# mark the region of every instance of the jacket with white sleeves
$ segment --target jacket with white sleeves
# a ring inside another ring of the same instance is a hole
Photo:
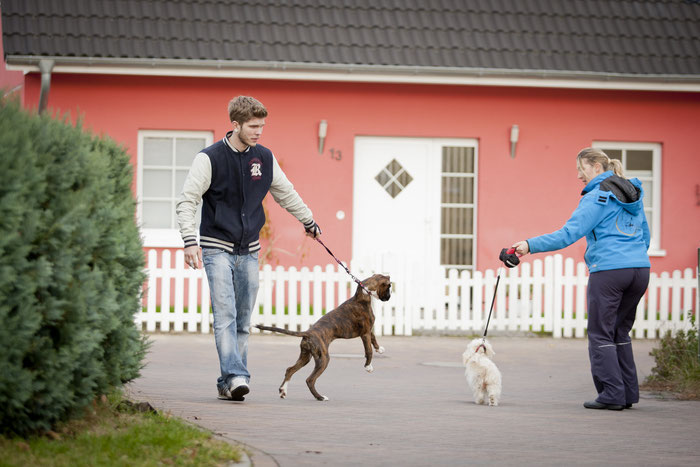
[[[313,215],[285,175],[271,151],[259,144],[242,152],[237,151],[229,142],[230,131],[226,137],[201,151],[196,156],[186,179],[176,207],[177,219],[185,247],[197,246],[196,215],[198,205],[202,203],[199,245],[204,248],[218,248],[233,254],[243,255],[260,250],[259,233],[265,222],[265,215],[262,202],[268,190],[276,202],[293,215],[308,229],[314,225]]]
[[[534,253],[558,250],[570,245],[582,237],[586,236],[587,244],[585,260],[590,272],[618,269],[651,267],[647,251],[650,243],[650,234],[643,206],[643,191],[641,182],[636,178],[629,180],[614,175],[612,171],[606,171],[589,182],[582,192],[583,197],[571,217],[562,228],[554,232],[528,239],[530,252]]]

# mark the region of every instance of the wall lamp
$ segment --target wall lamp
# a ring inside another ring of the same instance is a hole
[[[327,132],[327,127],[328,125],[326,120],[321,120],[319,124],[318,132],[319,146],[319,154],[323,154],[324,143],[326,138]]]
[[[511,127],[510,136],[510,142],[511,144],[510,153],[511,159],[515,157],[516,150],[516,146],[519,138],[519,129],[518,125],[514,125]]]

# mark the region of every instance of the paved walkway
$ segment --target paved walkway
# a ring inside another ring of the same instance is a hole
[[[700,453],[700,402],[661,400],[646,392],[636,407],[621,412],[585,410],[581,403],[594,397],[585,340],[556,340],[547,338],[495,337],[491,339],[497,354],[495,360],[503,375],[502,405],[498,407],[476,406],[467,387],[460,361],[467,339],[452,337],[378,337],[387,353],[375,356],[373,374],[364,372],[361,340],[335,341],[331,346],[332,361],[316,387],[331,400],[319,403],[311,396],[304,381],[312,369],[312,363],[296,374],[289,386],[289,397],[283,401],[276,393],[285,369],[297,359],[299,338],[258,334],[250,337],[249,366],[253,374],[250,393],[242,403],[216,400],[215,380],[219,368],[212,335],[152,335],[153,344],[142,377],[131,384],[131,397],[152,402],[155,406],[250,447],[254,466],[369,465],[373,466],[542,465],[697,465]],[[655,342],[634,341],[634,349],[641,380],[649,374],[654,362],[649,353]]]

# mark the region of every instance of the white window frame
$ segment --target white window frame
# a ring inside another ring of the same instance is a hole
[[[446,270],[452,269],[467,270],[472,272],[477,271],[477,260],[478,256],[477,239],[478,225],[477,227],[478,211],[478,179],[479,157],[479,149],[478,140],[474,139],[437,139],[436,144],[440,162],[440,175],[438,185],[438,192],[440,197],[438,201],[437,225],[439,242],[440,246],[442,238],[465,239],[472,239],[472,265],[440,265]],[[473,217],[473,229],[472,234],[444,234],[441,232],[442,220],[442,207],[460,207],[471,208]],[[442,190],[443,176],[446,175],[473,179],[473,203],[460,204],[442,203]],[[444,172],[444,167],[442,167],[442,155],[444,147],[451,147],[472,148],[474,153],[474,164],[473,173],[469,174],[456,175],[450,172]],[[441,247],[438,246],[438,256],[440,263],[442,255]]]
[[[652,204],[653,208],[652,215],[652,219],[647,219],[650,229],[651,238],[648,253],[650,256],[661,257],[666,255],[666,251],[661,248],[661,211],[662,189],[661,185],[662,175],[662,145],[659,143],[651,143],[629,142],[596,141],[591,145],[596,148],[605,149],[628,150],[644,150],[652,152]]]
[[[142,220],[143,176],[143,169],[144,165],[143,161],[144,139],[150,137],[173,138],[201,138],[205,140],[205,145],[202,149],[212,144],[214,139],[213,132],[205,131],[153,130],[140,130],[138,133],[137,162],[137,217],[139,225],[143,224]],[[175,228],[167,229],[145,228],[141,227],[142,238],[144,247],[179,248],[184,246],[179,230]]]

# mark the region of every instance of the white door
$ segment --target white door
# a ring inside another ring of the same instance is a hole
[[[438,233],[434,229],[439,212],[436,197],[438,193],[435,184],[439,179],[439,154],[436,160],[431,153],[431,139],[404,138],[358,137],[355,142],[354,163],[353,244],[353,259],[366,263],[372,263],[378,256],[395,255],[403,257],[410,262],[414,258],[436,264],[438,259],[436,246]]]
[[[433,271],[441,265],[441,254],[446,265],[446,252],[449,248],[449,238],[456,235],[446,235],[445,226],[441,226],[441,212],[450,213],[445,206],[462,206],[444,203],[455,201],[447,198],[450,187],[458,186],[443,180],[456,174],[443,172],[443,161],[447,163],[445,170],[451,172],[450,150],[455,148],[467,148],[475,154],[476,140],[454,139],[368,137],[356,137],[355,142],[354,163],[353,225],[352,250],[353,260],[366,264],[376,264],[378,258],[399,258],[407,264],[420,265],[425,272]],[[469,225],[474,228],[476,200],[470,197],[471,203],[470,217],[474,213]],[[471,177],[475,177],[476,167],[474,162],[471,166]],[[476,186],[473,182],[468,189],[476,193]],[[471,241],[471,248],[474,242],[472,230]]]

